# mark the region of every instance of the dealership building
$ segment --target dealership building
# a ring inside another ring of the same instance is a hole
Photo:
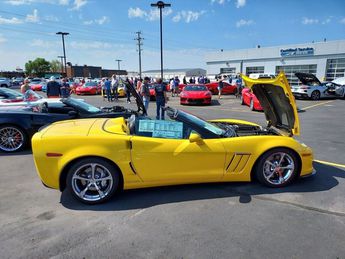
[[[284,71],[291,85],[292,84],[298,84],[298,80],[294,75],[295,72],[300,72],[313,73],[321,80],[332,80],[336,78],[345,76],[345,40],[340,40],[336,41],[329,41],[290,45],[286,45],[270,47],[263,47],[257,46],[257,48],[226,51],[211,52],[206,55],[207,73],[209,76],[220,74],[230,74],[234,75],[238,73],[243,73],[247,75],[254,73],[277,74],[281,71]]]

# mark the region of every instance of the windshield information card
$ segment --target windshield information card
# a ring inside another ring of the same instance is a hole
[[[142,132],[152,132],[152,137],[163,138],[181,139],[183,135],[183,123],[181,122],[170,121],[156,120],[140,120],[139,123],[139,131]]]

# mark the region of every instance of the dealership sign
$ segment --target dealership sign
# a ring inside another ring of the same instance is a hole
[[[292,56],[296,56],[313,55],[314,53],[314,48],[306,47],[308,48],[297,48],[281,49],[280,51],[280,55],[283,57]]]

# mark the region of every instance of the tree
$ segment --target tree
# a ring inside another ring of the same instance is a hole
[[[50,63],[50,68],[51,72],[62,72],[61,69],[62,64],[61,63],[59,60],[52,60]]]
[[[45,73],[50,71],[50,63],[43,58],[37,58],[33,61],[29,60],[25,65],[26,73],[28,75],[34,75],[38,77],[43,77]]]

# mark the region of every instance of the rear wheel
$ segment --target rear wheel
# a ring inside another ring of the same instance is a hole
[[[119,181],[120,179],[118,170],[112,165],[108,162],[98,158],[89,158],[80,160],[74,164],[73,164],[68,173],[67,180],[67,187],[74,197],[78,200],[84,203],[89,204],[98,204],[104,202],[112,197],[119,186]]]
[[[254,104],[254,102],[252,98],[250,101],[250,109],[253,111],[255,111]]]
[[[12,125],[3,125],[1,126],[0,127],[0,150],[4,152],[16,152],[22,150],[27,144],[28,139],[26,134],[25,134],[24,130],[16,126]]]
[[[314,100],[319,100],[320,98],[320,92],[317,90],[316,90],[312,92],[311,95],[311,99]]]
[[[255,169],[256,176],[259,182],[266,186],[273,187],[282,187],[287,185],[291,183],[295,179],[298,174],[298,161],[295,154],[291,151],[287,149],[283,148],[277,148],[269,151],[264,154],[259,160]]]
[[[245,105],[244,99],[242,95],[240,97],[241,105]]]

